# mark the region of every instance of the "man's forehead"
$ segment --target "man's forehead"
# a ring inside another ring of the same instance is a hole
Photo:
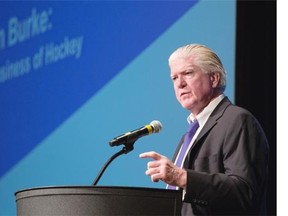
[[[171,61],[170,68],[171,73],[179,73],[184,72],[190,70],[197,70],[198,67],[197,67],[191,59],[184,59],[183,58],[176,60],[176,59],[173,61]]]

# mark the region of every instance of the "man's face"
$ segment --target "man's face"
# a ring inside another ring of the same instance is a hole
[[[201,68],[193,64],[193,59],[185,57],[180,57],[170,62],[171,78],[173,82],[175,94],[177,99],[182,106],[187,109],[195,115],[202,111],[205,106],[210,102],[213,97],[215,87],[216,87],[218,82],[215,84],[215,74],[210,75],[203,72]]]

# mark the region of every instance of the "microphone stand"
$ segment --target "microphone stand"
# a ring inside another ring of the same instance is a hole
[[[132,140],[132,141],[125,143],[124,142],[124,147],[120,151],[115,154],[110,158],[109,159],[104,165],[98,174],[94,181],[92,185],[96,186],[96,185],[99,181],[104,172],[108,166],[114,159],[123,154],[127,154],[128,153],[134,149],[134,144],[136,140]]]

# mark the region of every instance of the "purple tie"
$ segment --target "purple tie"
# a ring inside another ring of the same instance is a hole
[[[175,163],[176,166],[181,167],[182,167],[182,163],[184,159],[184,157],[191,141],[197,130],[199,126],[197,119],[195,119],[189,126],[189,127],[185,135],[183,144],[177,159]],[[169,185],[168,184],[167,189],[174,189],[175,191],[176,187],[174,186]]]

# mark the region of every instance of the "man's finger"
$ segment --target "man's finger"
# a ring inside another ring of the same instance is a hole
[[[146,152],[139,155],[140,158],[151,158],[155,160],[158,160],[162,158],[162,154],[161,156],[159,153],[152,151],[148,152]]]

